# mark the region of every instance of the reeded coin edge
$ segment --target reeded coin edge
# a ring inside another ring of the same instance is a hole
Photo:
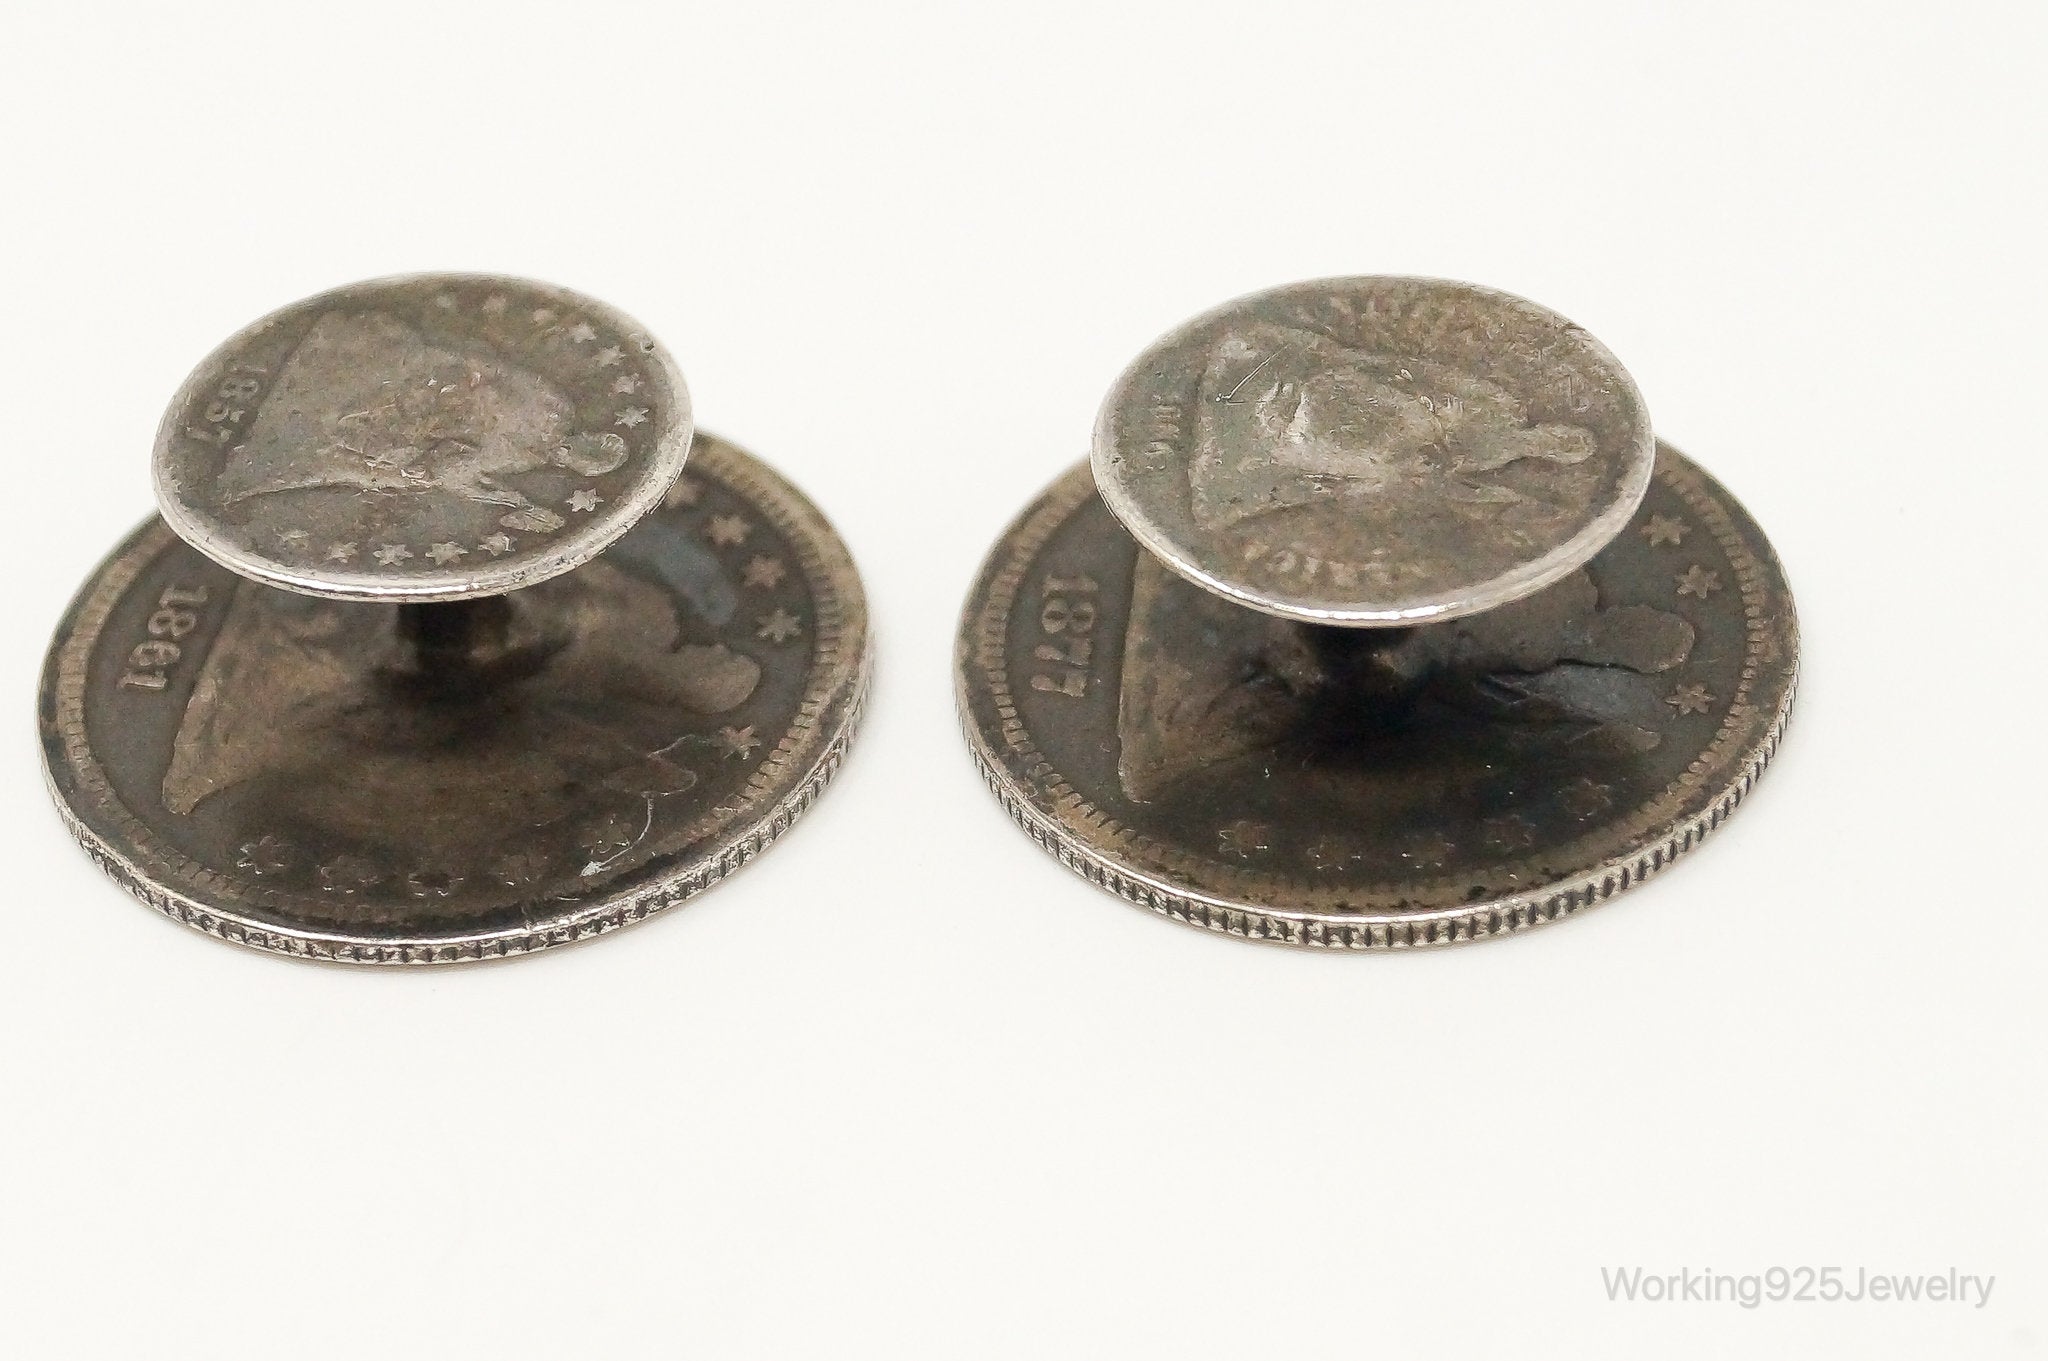
[[[501,931],[391,938],[288,928],[159,884],[79,816],[56,778],[50,731],[39,735],[45,785],[67,830],[102,871],[139,902],[203,934],[265,953],[342,964],[433,965],[509,958],[605,935],[683,903],[750,862],[790,828],[838,773],[865,711],[874,663],[863,588],[847,547],[814,504],[755,457],[715,437],[703,437],[698,466],[736,490],[764,494],[754,504],[794,545],[818,600],[819,626],[811,664],[816,675],[776,753],[755,773],[732,812],[778,776],[805,745],[827,735],[799,782],[752,822],[730,830],[708,846],[687,848],[691,868],[640,887],[582,903],[552,922]],[[155,839],[119,802],[85,746],[82,713],[83,660],[76,621],[109,608],[143,566],[140,558],[98,579],[68,607],[57,633],[71,637],[47,656],[39,691],[54,713],[38,720],[55,728],[79,790],[146,846]],[[222,877],[195,865],[189,867],[202,882]]]
[[[291,931],[234,914],[154,883],[78,818],[60,794],[45,763],[45,783],[65,825],[93,862],[131,896],[167,917],[207,935],[261,952],[346,964],[413,965],[460,963],[516,957],[554,946],[594,939],[683,903],[745,865],[783,835],[812,804],[837,773],[864,712],[872,666],[865,660],[836,733],[800,785],[777,804],[770,816],[727,842],[686,874],[602,904],[547,928],[487,935],[395,941]]]
[[[1773,759],[1788,726],[1797,675],[1755,756],[1716,802],[1653,848],[1605,863],[1559,887],[1498,900],[1473,908],[1458,907],[1398,916],[1364,913],[1347,916],[1290,916],[1244,902],[1194,893],[1144,874],[1071,840],[1049,819],[1035,809],[976,736],[971,716],[963,715],[972,760],[1000,805],[1033,841],[1073,873],[1133,905],[1189,926],[1250,940],[1299,947],[1365,951],[1467,943],[1513,934],[1569,916],[1641,884],[1702,843],[1741,803]]]
[[[1005,731],[1015,728],[1044,772],[1054,776],[1063,803],[1083,822],[1112,832],[1120,830],[1039,757],[1008,698],[983,662],[1002,621],[992,619],[1007,574],[1020,575],[1053,531],[1093,492],[1092,479],[1073,479],[1087,461],[1055,481],[1005,529],[980,571],[963,609],[956,645],[955,692],[957,714],[974,764],[1000,805],[1031,839],[1079,876],[1131,903],[1184,924],[1251,940],[1310,948],[1365,951],[1468,942],[1507,935],[1575,914],[1645,881],[1697,846],[1743,801],[1775,756],[1790,720],[1798,683],[1798,629],[1790,594],[1786,589],[1783,645],[1787,658],[1783,691],[1763,731],[1751,740],[1747,755],[1716,797],[1633,850],[1603,859],[1566,880],[1480,902],[1398,913],[1287,911],[1179,886],[1078,841],[1035,804],[978,727],[973,708],[976,672],[989,671],[990,700]],[[1746,600],[1745,617],[1753,648],[1735,699],[1709,751],[1730,740],[1756,674],[1754,652],[1759,608]],[[1713,479],[1681,456],[1680,492],[1695,509],[1725,521],[1725,513],[1698,484]],[[1759,566],[1730,524],[1716,534],[1746,577]],[[1684,792],[1684,776],[1645,807],[1653,810]],[[1265,882],[1288,888],[1276,875]]]

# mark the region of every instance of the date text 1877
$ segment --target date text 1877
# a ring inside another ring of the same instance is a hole
[[[1041,582],[1041,607],[1038,618],[1043,639],[1034,650],[1036,660],[1052,665],[1032,676],[1029,683],[1034,690],[1085,698],[1094,651],[1094,632],[1098,614],[1094,597],[1099,585],[1085,573],[1071,576],[1049,575]]]

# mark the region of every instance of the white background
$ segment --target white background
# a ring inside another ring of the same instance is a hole
[[[0,402],[7,414],[5,916],[0,972],[0,1353],[15,1357],[1992,1357],[2048,1355],[2042,828],[2044,17],[2039,4],[987,5],[22,5],[0,34]],[[43,644],[72,590],[151,504],[145,468],[159,409],[192,364],[246,320],[333,283],[412,269],[505,270],[559,281],[621,304],[661,334],[689,376],[702,424],[754,448],[817,499],[851,542],[869,587],[881,663],[872,715],[839,782],[786,843],[705,898],[625,934],[500,967],[405,973],[319,968],[239,952],[146,913],[95,872],[46,807],[28,715]],[[1776,541],[1797,590],[1806,647],[1801,707],[1778,765],[1729,827],[1666,879],[1560,927],[1452,952],[1341,958],[1254,947],[1155,920],[1072,878],[1007,823],[960,750],[949,685],[955,611],[992,536],[1085,446],[1099,394],[1155,333],[1228,296],[1300,277],[1365,271],[1465,277],[1534,297],[1585,324],[1630,365],[1660,428],[1736,490]],[[1989,1305],[1609,1304],[1601,1267],[1751,1272],[1778,1265],[1996,1274]]]

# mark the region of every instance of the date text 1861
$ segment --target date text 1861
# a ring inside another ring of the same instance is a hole
[[[161,692],[167,686],[170,670],[184,655],[181,640],[199,624],[197,608],[208,600],[207,588],[171,585],[165,588],[159,597],[158,608],[149,616],[145,626],[148,637],[133,646],[127,655],[127,666],[118,683],[121,688]]]

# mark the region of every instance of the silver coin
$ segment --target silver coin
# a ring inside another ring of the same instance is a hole
[[[806,810],[838,767],[859,717],[867,681],[868,627],[861,585],[844,545],[815,507],[764,465],[729,444],[700,436],[690,471],[600,560],[504,598],[450,605],[364,603],[275,591],[231,573],[151,519],[98,568],[61,623],[42,672],[39,711],[46,776],[66,823],[101,867],[150,907],[208,934],[265,951],[357,963],[444,963],[519,954],[603,934],[677,904],[746,863]],[[463,624],[463,638],[422,636],[421,617]]]
[[[672,359],[638,323],[600,302],[559,287],[499,276],[417,275],[351,284],[284,307],[224,343],[195,370],[173,399],[158,435],[153,466],[160,509],[183,538],[236,572],[294,591],[358,600],[453,600],[495,594],[536,582],[591,559],[656,504],[683,465],[692,434],[689,395]]]
[[[1744,797],[1775,752],[1792,704],[1799,643],[1790,590],[1766,539],[1732,496],[1681,454],[1660,447],[1652,486],[1622,535],[1551,587],[1478,616],[1409,630],[1332,628],[1298,623],[1243,609],[1168,572],[1120,526],[1083,463],[1055,482],[1001,537],[968,597],[957,644],[957,696],[972,754],[1002,804],[1036,841],[1077,873],[1135,904],[1211,931],[1302,946],[1369,949],[1484,939],[1560,918],[1640,883],[1698,845]]]
[[[1102,497],[1141,544],[1186,578],[1254,609],[1307,622],[1353,626],[1398,626],[1457,618],[1527,595],[1574,572],[1627,522],[1649,483],[1654,454],[1651,427],[1641,396],[1621,364],[1592,336],[1551,311],[1499,291],[1429,278],[1362,277],[1304,282],[1240,298],[1178,327],[1143,353],[1111,388],[1097,423],[1092,462]]]

